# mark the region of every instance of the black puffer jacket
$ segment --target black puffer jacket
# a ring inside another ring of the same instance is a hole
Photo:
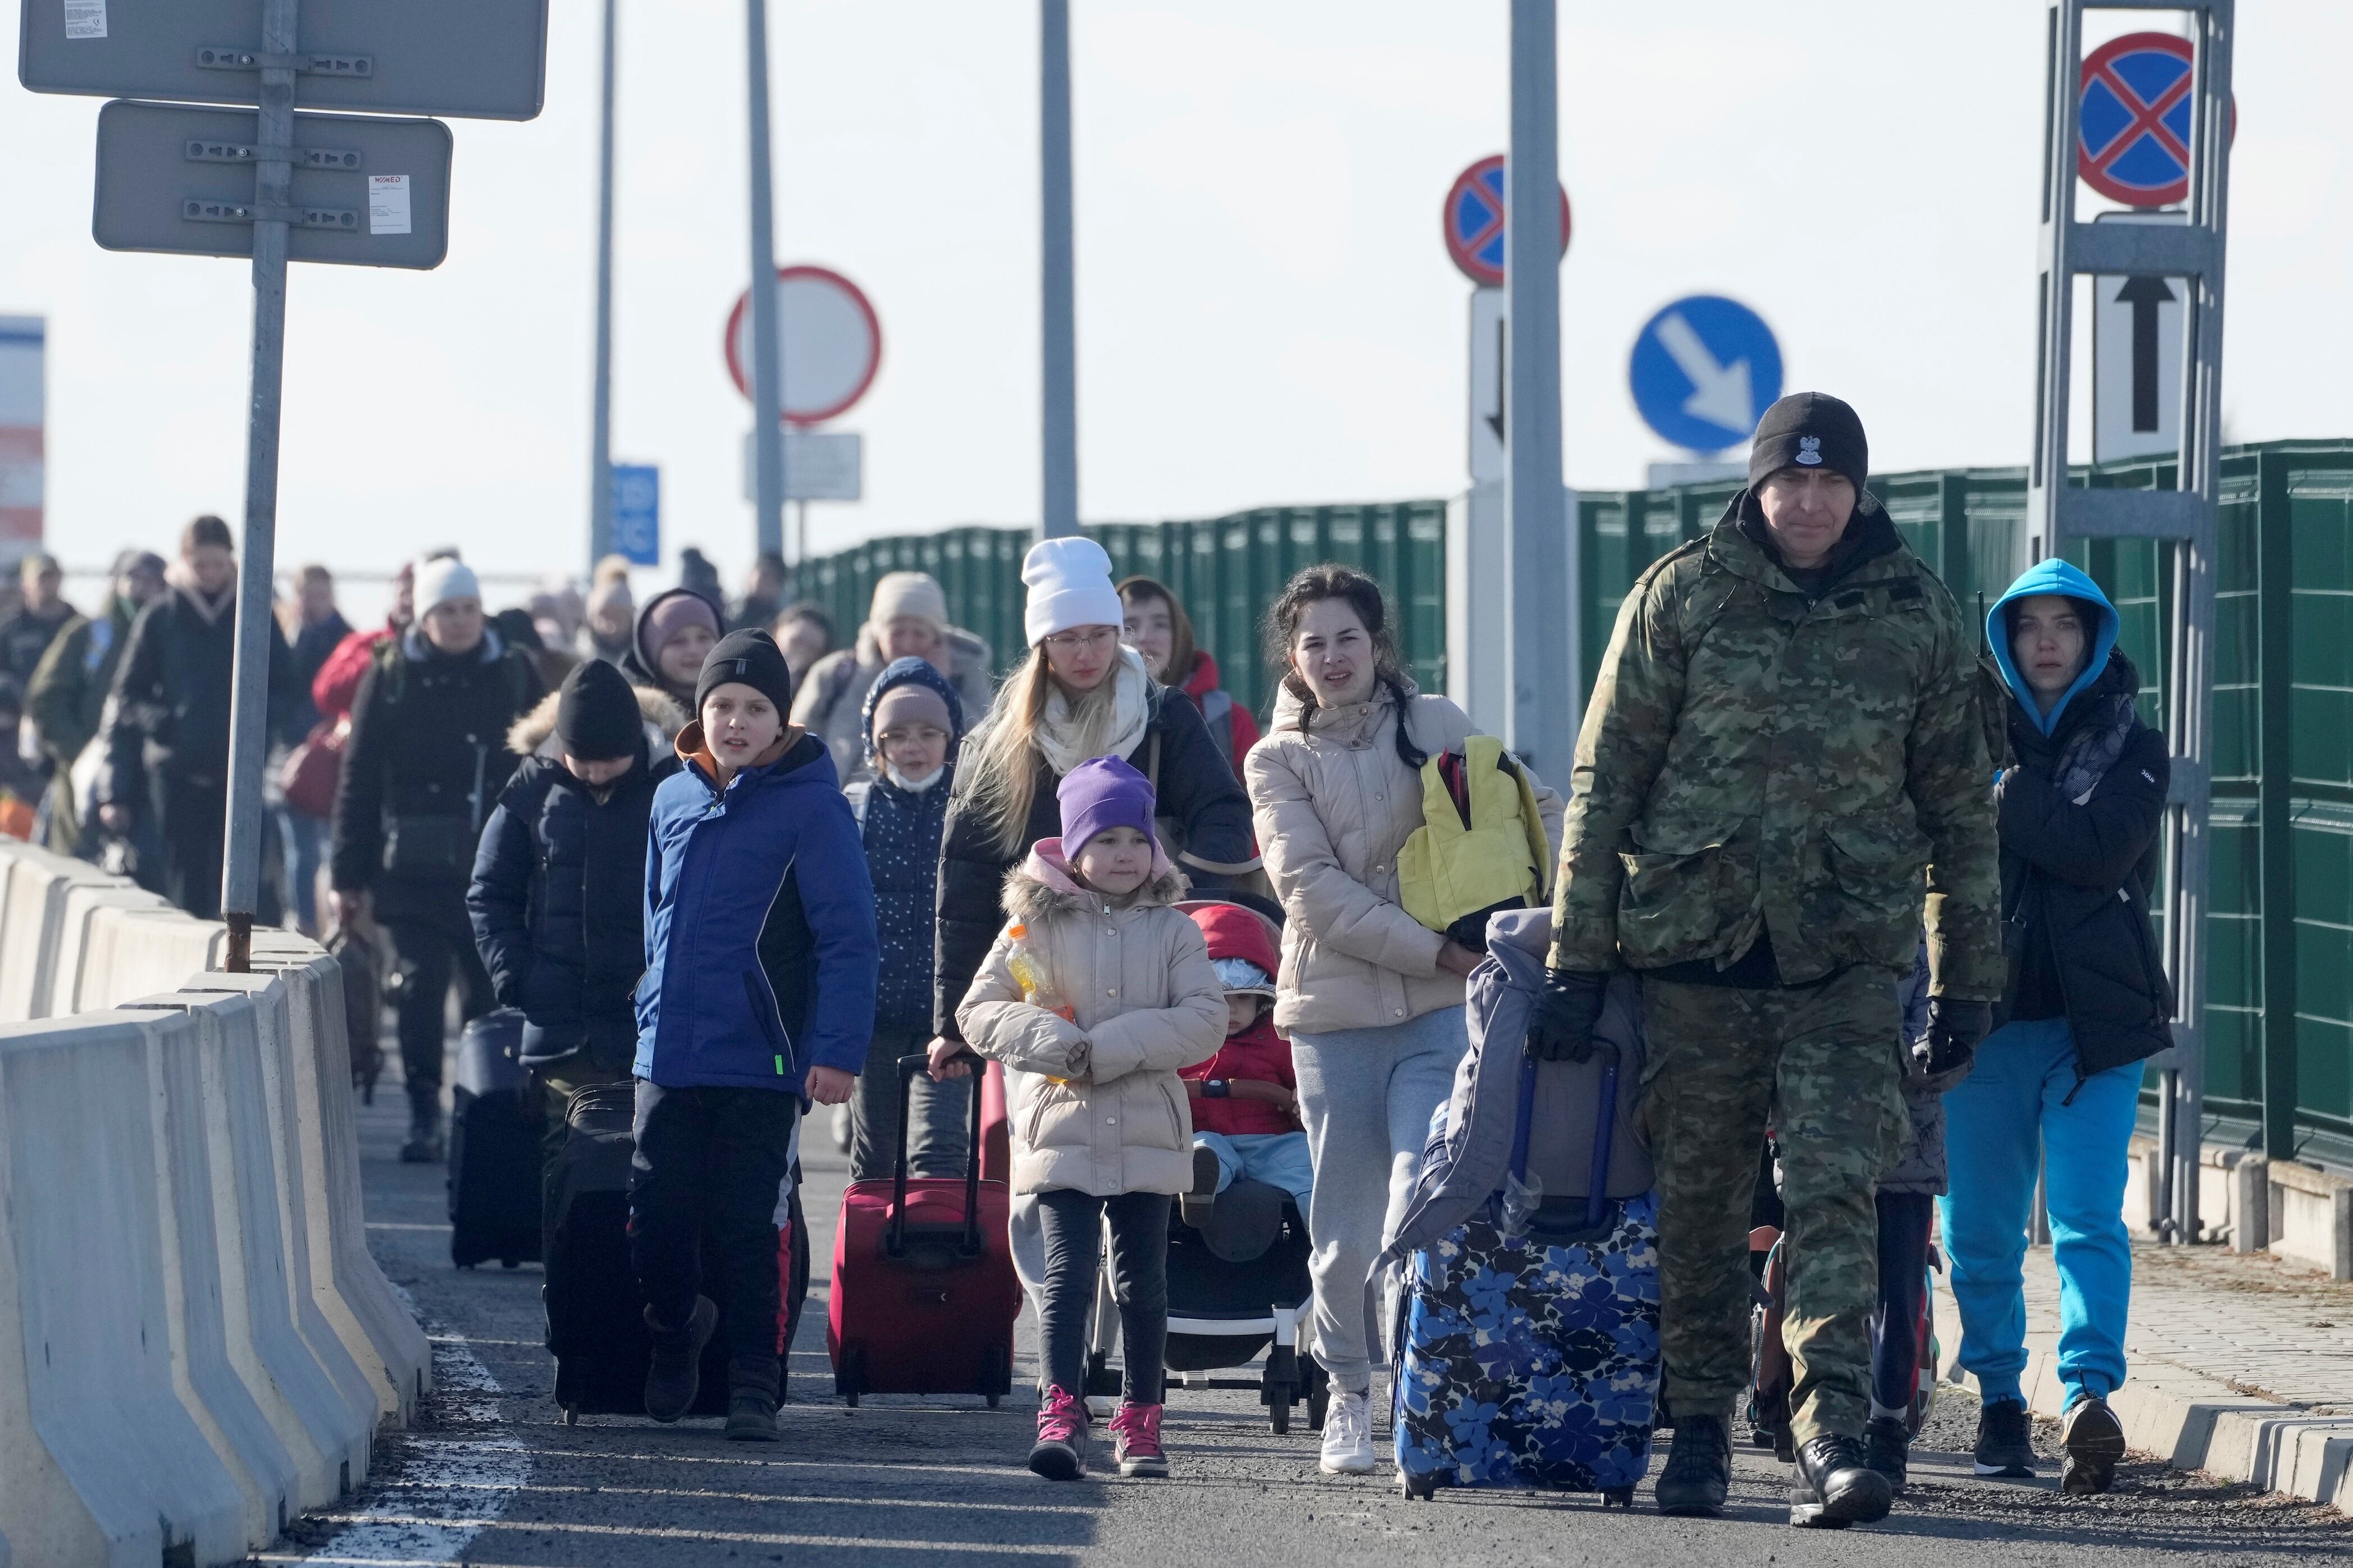
[[[1200,712],[1183,693],[1148,682],[1150,714],[1144,740],[1124,759],[1155,783],[1160,823],[1184,848],[1176,862],[1197,892],[1221,890],[1259,867],[1248,797],[1208,731]],[[1037,777],[1029,818],[1018,847],[1003,854],[986,825],[966,811],[964,797],[951,798],[945,821],[938,892],[934,1027],[940,1036],[961,1040],[955,1012],[1004,921],[1000,900],[1007,875],[1038,840],[1061,832],[1056,790],[1061,779],[1032,748],[1031,756]],[[968,768],[989,728],[986,724],[965,742],[964,755]],[[1000,700],[989,722],[1001,722],[1008,704]]]
[[[2165,737],[2141,721],[2132,709],[2139,680],[2130,659],[2116,649],[2100,676],[2072,700],[2047,739],[2013,702],[2008,725],[2012,757],[1997,790],[2005,939],[2011,972],[1995,1023],[2064,1016],[2075,1038],[2079,1079],[2147,1058],[2170,1046],[2174,999],[2147,909],[2158,862],[2158,839],[2168,788],[2169,768]],[[2071,798],[2057,783],[2075,763],[2112,747],[2115,758],[2083,798]]]
[[[146,801],[146,773],[216,788],[226,784],[234,684],[235,598],[233,588],[214,601],[204,601],[191,586],[177,585],[139,613],[116,669],[109,741],[109,763],[98,792],[101,804]],[[291,655],[272,616],[267,628],[270,649],[269,691],[272,712],[297,699]]]

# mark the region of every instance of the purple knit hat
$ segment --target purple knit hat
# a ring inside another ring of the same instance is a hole
[[[1073,859],[1090,839],[1113,827],[1133,826],[1155,842],[1155,792],[1146,778],[1125,762],[1113,756],[1091,760],[1071,770],[1060,782],[1057,793],[1060,812],[1063,854]]]

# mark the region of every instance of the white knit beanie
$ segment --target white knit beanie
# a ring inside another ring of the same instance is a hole
[[[419,619],[438,605],[457,598],[480,598],[479,581],[470,567],[455,557],[438,557],[418,563],[415,572],[413,611]]]
[[[1031,647],[1054,633],[1085,626],[1122,626],[1125,611],[1112,584],[1110,558],[1098,542],[1080,535],[1046,539],[1032,547],[1023,562],[1022,579],[1028,589],[1025,615],[1026,639]]]
[[[929,574],[919,571],[893,571],[878,579],[871,601],[869,623],[879,639],[886,634],[890,621],[898,617],[913,617],[928,623],[938,632],[944,633],[948,625],[947,605],[942,585]]]

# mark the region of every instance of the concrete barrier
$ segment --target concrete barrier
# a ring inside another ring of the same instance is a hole
[[[117,894],[123,885],[121,879],[109,876],[90,864],[19,846],[1,868],[6,880],[0,887],[0,1019],[44,1018],[59,1010],[53,1004],[54,984],[66,926],[68,898],[74,889]],[[151,895],[141,895],[152,904],[161,904]]]
[[[216,968],[227,935],[218,922],[198,921],[168,906],[145,909],[101,906],[91,912],[72,1005],[74,1011],[93,1011],[178,988],[189,975]],[[62,1011],[66,998],[58,999]]]
[[[249,1544],[254,1479],[232,1472],[182,1393],[186,1382],[185,1285],[174,1312],[150,1080],[149,1046],[156,1020],[128,1015],[0,1026],[0,1528],[28,1562],[65,1568],[91,1564],[219,1563],[238,1561]]]
[[[105,883],[69,885],[65,891],[58,942],[47,986],[34,993],[26,1017],[59,1016],[99,1009],[108,1005],[95,999],[108,989],[90,962],[90,937],[96,914],[101,909],[164,914],[171,908],[157,896],[115,878]]]

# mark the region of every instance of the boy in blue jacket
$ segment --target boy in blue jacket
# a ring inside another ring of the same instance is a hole
[[[646,871],[646,973],[638,988],[636,1147],[630,1191],[632,1259],[654,1348],[645,1392],[649,1415],[675,1422],[695,1401],[700,1356],[720,1317],[712,1294],[724,1297],[730,1341],[728,1438],[773,1441],[780,1366],[778,1238],[775,1219],[796,1117],[806,1100],[838,1105],[850,1095],[872,1031],[879,962],[873,897],[859,832],[824,742],[786,723],[792,681],[782,653],[765,632],[746,629],[725,637],[708,655],[695,689],[696,716],[675,742],[684,767],[655,792]],[[700,1256],[706,1226],[716,1256]]]

